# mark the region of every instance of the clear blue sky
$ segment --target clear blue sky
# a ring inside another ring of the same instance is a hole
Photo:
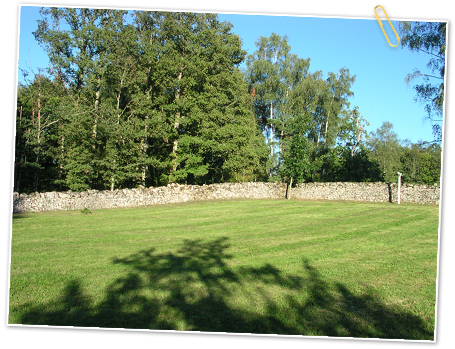
[[[310,58],[310,72],[321,70],[326,77],[329,72],[336,72],[344,66],[357,76],[353,88],[354,96],[351,100],[351,106],[359,106],[361,112],[367,119],[370,124],[368,131],[374,131],[386,121],[391,122],[400,139],[408,139],[413,142],[432,140],[431,123],[424,120],[425,114],[424,107],[414,101],[415,92],[411,87],[407,87],[404,81],[406,75],[418,67],[424,73],[429,57],[423,53],[412,53],[407,49],[399,47],[394,48],[389,46],[378,23],[375,18],[369,19],[317,17],[277,16],[228,14],[220,14],[219,19],[233,23],[233,32],[241,37],[244,49],[250,54],[256,50],[255,43],[260,36],[268,37],[273,33],[283,36],[287,35],[292,52],[303,58]],[[39,17],[38,7],[21,6],[19,50],[19,67],[27,70],[27,65],[36,70],[47,66],[47,56],[31,34],[36,30]],[[384,28],[389,32],[390,41],[396,44],[396,39],[388,24]],[[20,71],[18,78],[22,82]],[[398,24],[393,22],[397,30]]]

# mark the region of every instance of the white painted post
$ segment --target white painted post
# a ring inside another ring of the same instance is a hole
[[[401,196],[400,198],[401,190],[401,179],[402,173],[398,172],[398,204],[400,204],[400,202]]]

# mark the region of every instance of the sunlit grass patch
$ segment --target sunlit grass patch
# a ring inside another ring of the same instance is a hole
[[[204,202],[125,209],[95,210],[89,215],[78,211],[15,215],[13,221],[9,323],[95,327],[192,330],[213,332],[266,333],[384,338],[433,339],[435,314],[438,226],[438,206],[371,203],[282,200],[241,200]]]

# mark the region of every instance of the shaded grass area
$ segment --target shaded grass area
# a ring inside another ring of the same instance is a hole
[[[341,202],[314,202],[279,200],[202,202],[130,209],[100,210],[84,216],[79,212],[54,212],[13,216],[13,229],[9,323],[118,328],[167,329],[194,331],[413,339],[433,340],[436,291],[436,272],[438,225],[438,206],[431,206]]]

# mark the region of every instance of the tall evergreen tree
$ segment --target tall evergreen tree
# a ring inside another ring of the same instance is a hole
[[[231,26],[220,22],[215,14],[164,13],[159,38],[161,45],[160,52],[159,71],[164,72],[161,78],[163,89],[163,95],[166,99],[166,107],[164,111],[171,122],[172,130],[169,141],[172,145],[169,181],[174,182],[204,183],[208,181],[221,180],[219,167],[229,160],[230,156],[239,155],[223,153],[220,149],[225,148],[230,136],[224,139],[223,131],[228,129],[242,135],[242,128],[249,124],[250,134],[255,139],[256,128],[250,124],[241,122],[243,118],[254,118],[246,106],[247,91],[242,86],[242,77],[237,68],[246,54],[241,48],[240,38],[231,32]]]

